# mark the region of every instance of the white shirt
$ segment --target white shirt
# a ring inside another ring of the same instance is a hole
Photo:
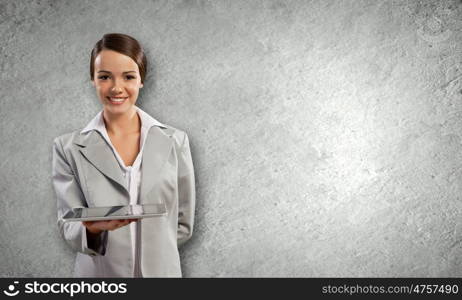
[[[97,114],[80,133],[82,133],[94,130],[99,132],[110,146],[118,162],[124,177],[125,177],[130,197],[130,204],[139,204],[139,196],[141,181],[141,170],[142,154],[148,131],[153,126],[157,126],[166,127],[164,125],[153,118],[148,114],[136,106],[134,107],[136,109],[141,121],[140,144],[140,150],[132,166],[126,166],[122,159],[113,145],[108,135],[104,121],[102,111]],[[131,233],[132,255],[134,263],[133,275],[134,274],[135,264],[135,250],[140,241],[136,239],[137,226],[139,222],[133,222],[129,224]]]

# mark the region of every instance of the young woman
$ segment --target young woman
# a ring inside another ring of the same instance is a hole
[[[59,136],[54,140],[52,177],[53,185],[57,197],[58,227],[63,238],[77,253],[74,272],[74,277],[181,277],[180,261],[178,247],[192,236],[195,202],[195,181],[188,136],[185,132],[159,122],[135,105],[147,72],[147,60],[139,43],[132,37],[122,34],[106,34],[95,46],[91,53],[90,70],[91,80],[103,109],[84,129]],[[94,207],[151,203],[165,203],[168,211],[165,216],[135,220],[121,220],[63,223],[61,217],[71,209],[77,207]]]

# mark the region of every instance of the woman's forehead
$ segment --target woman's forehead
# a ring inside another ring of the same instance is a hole
[[[97,56],[94,63],[96,69],[100,69],[110,71],[110,72],[115,71],[120,71],[120,69],[125,69],[120,72],[133,71],[138,71],[138,67],[135,61],[130,57],[120,53],[114,51],[108,50],[102,50]]]

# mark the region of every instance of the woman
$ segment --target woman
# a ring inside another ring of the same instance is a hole
[[[95,46],[91,53],[90,72],[91,80],[102,106],[102,111],[82,130],[62,135],[54,140],[53,151],[53,185],[57,197],[58,225],[61,234],[65,240],[77,253],[74,272],[74,277],[181,277],[181,271],[178,247],[192,236],[195,202],[195,186],[193,166],[187,133],[160,123],[136,106],[139,90],[143,86],[147,68],[147,62],[141,46],[134,38],[123,34],[106,34]],[[73,207],[93,207],[164,202],[167,206],[167,216],[132,220],[121,220],[63,223],[60,218]]]

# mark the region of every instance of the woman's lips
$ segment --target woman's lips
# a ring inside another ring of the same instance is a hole
[[[120,105],[124,103],[127,98],[128,100],[128,97],[107,97],[107,98],[111,104],[118,105]]]

